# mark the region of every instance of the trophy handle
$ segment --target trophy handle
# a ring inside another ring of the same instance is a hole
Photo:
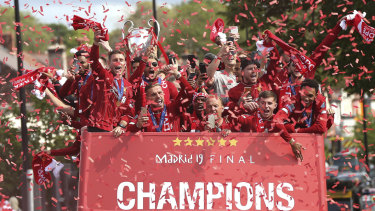
[[[157,20],[150,19],[148,22],[148,25],[151,27],[155,27],[150,23],[155,22],[156,23],[157,31],[156,38],[157,40],[160,32],[160,26]]]
[[[127,23],[131,23],[130,27],[129,28],[127,31],[127,32],[131,32],[133,29],[134,24],[131,20],[127,20],[127,22],[126,20],[123,26],[122,33],[123,40],[124,38],[125,40],[126,35],[125,34],[125,28]]]

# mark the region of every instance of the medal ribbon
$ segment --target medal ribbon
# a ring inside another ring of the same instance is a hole
[[[121,99],[124,93],[124,80],[125,79],[121,78],[121,90],[119,87],[118,83],[116,79],[114,80],[116,87],[116,88],[118,92],[118,101],[121,101]]]
[[[80,91],[81,87],[86,84],[86,83],[88,79],[91,75],[92,72],[90,71],[86,76],[82,84],[80,83],[82,82],[79,82],[78,87],[78,91]]]
[[[310,126],[311,128],[312,122],[313,112],[313,108],[312,111],[310,115],[305,121],[305,122],[309,129]],[[307,117],[307,113],[305,110],[302,112],[303,118]]]
[[[296,95],[296,91],[295,90],[294,85],[292,85],[291,77],[289,77],[289,81],[292,94],[294,97]]]
[[[166,112],[166,107],[164,104],[164,108],[162,113],[160,119],[159,125],[157,125],[157,122],[153,112],[152,112],[151,107],[148,108],[149,114],[150,112],[151,119],[153,123],[154,126],[159,126],[156,129],[157,132],[161,132],[164,124]]]
[[[92,72],[90,71],[86,76],[82,84],[81,81],[78,83],[78,106],[79,104],[78,109],[81,109],[79,108],[80,106],[80,95],[79,93],[82,86],[85,85],[88,79],[91,75]],[[91,97],[90,99],[92,100],[93,91],[93,87],[92,86],[91,93]]]

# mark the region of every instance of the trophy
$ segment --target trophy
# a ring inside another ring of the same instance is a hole
[[[135,56],[140,56],[146,51],[149,46],[154,44],[158,40],[158,36],[160,31],[160,26],[158,22],[156,20],[150,19],[147,24],[151,27],[149,28],[142,27],[136,28],[134,28],[134,23],[130,20],[125,21],[122,33],[123,38],[129,50],[132,57]],[[156,23],[157,30],[157,34],[155,34],[154,29],[152,25],[152,21]],[[126,32],[125,28],[128,23],[130,23],[131,24],[128,30],[127,29],[128,34],[126,36],[125,33]]]

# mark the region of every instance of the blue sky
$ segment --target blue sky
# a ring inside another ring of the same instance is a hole
[[[94,17],[94,20],[102,23],[106,15],[105,26],[110,30],[117,28],[121,28],[123,23],[122,19],[126,20],[126,14],[130,14],[135,11],[137,2],[142,2],[139,0],[77,0],[31,0],[19,0],[20,4],[20,10],[27,11],[44,23],[61,23],[67,25],[69,24],[65,16],[73,17],[71,16],[76,15],[86,18]],[[165,6],[178,4],[187,0],[156,0],[159,7],[163,5]],[[90,10],[89,12],[89,7],[91,4]]]

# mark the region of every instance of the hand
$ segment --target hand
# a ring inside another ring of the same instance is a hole
[[[165,68],[166,72],[169,74],[173,75],[177,77],[180,73],[178,71],[178,64],[177,60],[172,60],[172,64],[167,65]]]
[[[66,72],[65,77],[69,80],[74,80],[76,75],[76,73],[74,69],[75,67],[72,65]]]
[[[217,55],[218,57],[222,57],[228,54],[229,52],[229,46],[227,45],[222,45],[220,50],[218,54]]]
[[[59,112],[60,116],[60,120],[64,123],[62,124],[71,125],[72,118],[66,113],[64,112]]]
[[[49,73],[43,72],[42,71],[42,75],[43,75],[49,78],[53,83],[57,83],[58,82],[56,78],[54,78],[52,73],[48,72]]]
[[[269,37],[267,33],[265,33],[264,36],[264,44],[271,44],[272,41]]]
[[[51,79],[53,79],[53,74],[50,72],[43,72],[41,73]]]
[[[238,103],[240,104],[242,103],[246,103],[253,102],[252,96],[250,95],[250,91],[246,91],[245,94],[244,92],[240,98]]]
[[[204,86],[205,82],[208,78],[207,74],[205,72],[204,74],[200,74],[197,79],[197,86],[200,87]]]
[[[124,133],[125,133],[125,132],[124,128],[123,128],[119,126],[118,126],[113,130],[112,131],[115,138],[116,138],[120,136]]]
[[[238,33],[229,33],[229,37],[233,37],[234,39],[234,41],[238,41],[240,38],[240,34]]]
[[[147,116],[139,115],[138,120],[137,118],[137,122],[136,124],[137,128],[141,129],[145,123],[146,124],[149,120],[149,117]]]
[[[244,103],[243,107],[251,112],[252,112],[256,111],[259,107],[258,103],[254,102],[247,102],[249,103]]]
[[[188,82],[189,83],[191,87],[196,88],[196,81],[193,79],[189,79]]]
[[[97,45],[98,45],[102,38],[103,38],[105,37],[101,35],[101,31],[99,27],[95,26],[93,29],[94,31],[94,44]]]
[[[331,108],[330,107],[327,111],[328,115],[334,116],[335,112],[335,110]]]
[[[305,148],[299,143],[294,141],[295,142],[293,142],[290,144],[293,152],[297,159],[298,161],[298,158],[301,162],[303,161],[303,157],[302,154],[301,149],[305,149],[303,150],[307,149]]]
[[[223,137],[227,137],[231,132],[231,130],[225,129],[223,130],[222,130],[221,134]]]
[[[107,52],[112,52],[112,48],[110,46],[108,41],[101,40],[97,43],[104,48]]]

